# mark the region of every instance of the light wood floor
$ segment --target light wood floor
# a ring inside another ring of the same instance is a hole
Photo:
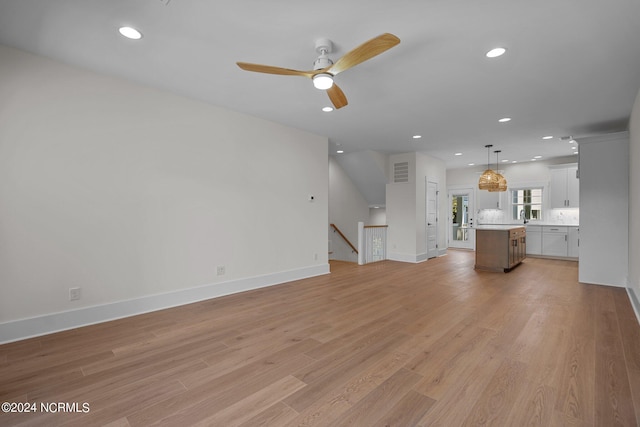
[[[454,426],[465,425],[520,426],[536,425],[633,426],[640,424],[640,329],[624,289],[578,284],[576,262],[530,259],[508,274],[473,271],[473,252],[450,251],[447,256],[416,265],[388,261],[359,267],[350,263],[331,262],[332,274],[126,319],[0,346],[0,401],[89,403],[90,412],[65,414],[0,414],[0,425],[24,425],[202,426]]]

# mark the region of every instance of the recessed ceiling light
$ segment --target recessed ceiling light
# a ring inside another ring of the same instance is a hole
[[[511,121],[511,118],[507,117],[505,117],[498,120],[498,121],[502,123],[508,122]]]
[[[491,58],[495,58],[503,55],[506,51],[506,49],[501,47],[496,48],[492,49],[486,53],[486,57]]]
[[[374,209],[378,209],[381,207],[377,206],[373,206]]]
[[[453,155],[457,156],[460,156],[464,153],[458,152]]]
[[[572,154],[576,155],[579,154],[579,153],[580,152],[576,151]]]
[[[119,30],[120,34],[127,38],[135,40],[141,39],[142,37],[142,33],[136,29],[132,27],[126,26],[124,26],[119,28]]]
[[[510,161],[507,159],[503,159],[502,162],[505,163]]]
[[[419,139],[423,137],[420,135],[413,135],[414,136],[411,138],[415,139]]]
[[[512,163],[517,163],[517,161],[512,161]]]
[[[530,160],[535,162],[537,159],[533,158]]]
[[[323,107],[322,110],[324,112],[330,112],[334,110],[332,107],[326,106],[327,107]]]
[[[571,149],[575,150],[579,149],[575,146],[572,146]]]
[[[553,136],[545,136],[541,138],[544,140],[548,140],[553,138]]]
[[[474,163],[468,163],[468,166],[473,166],[476,164]]]
[[[533,157],[536,159],[540,159],[543,157],[539,155],[538,155]]]
[[[345,152],[342,150],[337,150],[336,153],[341,154]]]

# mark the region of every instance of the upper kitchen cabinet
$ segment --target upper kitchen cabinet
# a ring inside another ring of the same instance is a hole
[[[569,165],[553,166],[549,168],[550,174],[550,184],[549,188],[550,198],[550,206],[552,209],[559,208],[575,208],[579,207],[579,189],[578,168],[576,164]]]
[[[486,190],[482,190],[476,189],[476,210],[487,209],[502,209],[502,192],[490,192]]]

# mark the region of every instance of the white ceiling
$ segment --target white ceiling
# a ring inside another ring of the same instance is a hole
[[[295,0],[0,0],[0,43],[83,67],[164,89],[329,137],[331,154],[338,145],[348,153],[363,150],[390,152],[422,151],[444,160],[449,168],[466,166],[470,162],[487,163],[486,143],[502,150],[501,158],[526,162],[536,154],[548,158],[571,154],[570,145],[558,137],[572,135],[576,138],[625,130],[633,102],[640,86],[640,0],[546,0],[533,2],[517,0],[402,0],[390,1],[368,0],[315,1]],[[324,114],[320,108],[331,104],[325,93],[314,88],[309,79],[247,72],[236,67],[237,60],[309,71],[316,56],[315,39],[325,37],[335,42],[334,61],[358,45],[386,31],[400,37],[400,45],[335,77],[350,102],[345,108]],[[116,30],[122,25],[133,25],[145,35],[140,41],[125,40]],[[506,55],[490,60],[483,55],[496,45],[508,48]],[[504,116],[513,117],[511,123],[497,123]],[[542,141],[544,135],[554,135],[554,140]],[[420,140],[411,139],[414,134],[424,135]]]

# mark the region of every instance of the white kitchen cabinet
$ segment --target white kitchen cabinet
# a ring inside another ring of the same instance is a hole
[[[501,209],[502,204],[502,200],[501,200],[503,192],[490,192],[486,190],[482,190],[476,189],[476,210],[487,209]]]
[[[549,188],[550,198],[550,205],[552,209],[559,208],[574,208],[579,207],[579,190],[578,167],[574,165],[568,167],[563,165],[562,167],[550,167],[550,184]]]
[[[568,230],[566,226],[543,226],[542,235],[542,256],[567,257],[568,255]]]
[[[526,251],[527,255],[542,255],[542,227],[534,225],[527,225],[526,230]]]
[[[567,237],[568,245],[568,252],[567,256],[571,258],[579,258],[579,227],[567,227],[568,229]]]

